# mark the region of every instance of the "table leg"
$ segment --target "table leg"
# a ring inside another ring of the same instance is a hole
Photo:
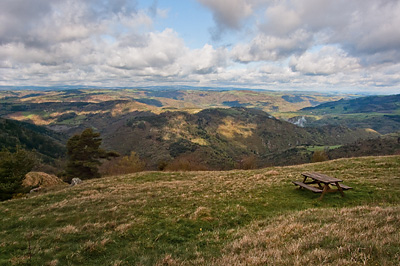
[[[342,188],[340,186],[338,182],[335,182],[336,185],[341,194],[342,197],[344,197],[344,193]]]
[[[324,187],[321,195],[319,199],[320,200],[322,200],[325,193],[327,193],[329,189],[330,189],[328,184],[324,184]]]

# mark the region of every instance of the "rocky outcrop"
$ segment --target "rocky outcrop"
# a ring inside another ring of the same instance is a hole
[[[47,188],[55,186],[66,185],[66,183],[61,180],[61,179],[54,175],[52,175],[42,172],[28,172],[30,173],[26,174],[25,178],[22,183],[22,186],[27,188],[30,187],[36,188],[39,187],[43,188]]]

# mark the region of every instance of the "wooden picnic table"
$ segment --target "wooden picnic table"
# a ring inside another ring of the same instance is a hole
[[[322,193],[319,199],[321,200],[326,193],[331,192],[340,192],[342,197],[344,197],[344,190],[352,189],[352,187],[346,186],[340,182],[344,182],[340,179],[316,172],[306,172],[301,174],[304,176],[303,182],[297,181],[292,181],[294,184],[299,186],[299,189],[304,188],[312,191],[315,193]],[[314,186],[310,186],[314,184],[318,185],[318,187]],[[308,178],[312,179],[311,181],[307,181]],[[336,187],[336,190],[330,187]]]

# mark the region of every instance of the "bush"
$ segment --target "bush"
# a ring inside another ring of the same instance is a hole
[[[192,154],[187,154],[180,156],[175,159],[166,166],[165,170],[170,171],[204,171],[209,170],[207,166],[206,166],[202,163]]]
[[[235,168],[246,170],[255,169],[257,168],[257,157],[254,155],[247,155],[249,156],[244,156],[235,166]]]
[[[329,160],[329,158],[326,151],[324,150],[315,150],[313,154],[311,160],[312,163],[319,162],[321,162]]]
[[[141,160],[140,159],[138,155],[134,152],[132,151],[130,155],[119,158],[114,158],[110,160],[104,162],[99,169],[101,174],[105,176],[118,175],[126,174],[143,171],[145,167],[145,162]]]

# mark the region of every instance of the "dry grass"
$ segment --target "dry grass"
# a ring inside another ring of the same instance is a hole
[[[205,172],[144,172],[85,181],[80,185],[46,193],[33,197],[0,203],[0,265],[23,264],[27,262],[27,233],[32,233],[33,265],[44,265],[54,263],[61,265],[234,265],[364,265],[394,265],[399,261],[400,195],[400,156],[389,156],[338,160],[312,164],[245,171]],[[309,191],[295,189],[292,180],[299,180],[303,171],[319,171],[342,179],[355,189],[345,192],[345,199],[335,194],[327,194],[322,201],[318,201],[318,196]]]
[[[216,265],[395,265],[392,261],[400,261],[399,249],[393,249],[400,241],[400,207],[376,207],[362,206],[353,208],[337,209],[312,209],[278,217],[270,221],[261,221],[241,230],[238,234],[239,238],[225,247],[223,257],[213,262]]]
[[[58,231],[62,234],[74,234],[78,232],[78,230],[76,226],[72,225],[68,225],[64,227],[59,229]]]
[[[223,120],[224,124],[219,125],[217,132],[227,138],[232,139],[237,135],[246,138],[251,137],[253,134],[253,130],[257,128],[257,124],[243,124],[236,121],[233,118],[229,117]]]

